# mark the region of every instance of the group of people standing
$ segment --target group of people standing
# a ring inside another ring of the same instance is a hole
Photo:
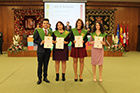
[[[42,80],[42,67],[44,63],[44,75],[43,73],[44,78],[43,80],[48,83],[50,83],[50,82],[47,77],[48,75],[47,73],[48,65],[50,57],[51,50],[46,48],[44,48],[44,36],[52,36],[53,38],[52,43],[54,44],[53,51],[53,60],[55,60],[55,64],[56,76],[55,80],[57,81],[61,80],[59,78],[59,74],[60,62],[62,62],[62,81],[64,81],[66,80],[65,76],[66,68],[66,61],[70,60],[69,59],[69,54],[68,45],[71,40],[72,44],[72,47],[70,56],[73,57],[73,66],[75,75],[74,77],[74,81],[77,82],[79,77],[79,81],[82,82],[83,80],[83,76],[82,78],[84,66],[84,59],[87,55],[86,48],[85,50],[86,45],[85,44],[88,40],[87,36],[89,31],[85,29],[83,21],[81,19],[77,19],[75,28],[72,28],[71,31],[67,31],[64,25],[61,21],[58,21],[56,25],[56,31],[53,32],[47,29],[49,27],[47,27],[49,23],[49,19],[45,19],[41,22],[43,22],[43,28],[36,29],[35,33],[34,34],[34,43],[38,44],[37,54],[38,60],[38,68],[37,72],[38,78],[37,84],[41,84]],[[92,47],[91,56],[91,62],[93,70],[93,80],[96,81],[96,65],[99,65],[99,70],[100,74],[99,79],[101,83],[102,81],[102,71],[103,59],[104,51],[102,46],[102,49],[99,49]],[[105,45],[105,39],[106,33],[104,33],[104,29],[101,23],[99,22],[97,22],[94,24],[93,31],[90,32],[91,37],[90,44],[94,44],[95,42],[94,43],[95,36],[101,36],[104,38],[101,42],[102,45]],[[64,39],[64,49],[57,49],[55,48],[56,40],[57,37],[63,37]],[[84,46],[79,48],[75,47],[76,40],[75,42],[75,40],[75,36],[83,36],[83,42],[82,40],[83,45]],[[77,71],[78,63],[78,59],[79,57],[80,67],[80,72],[78,75]]]

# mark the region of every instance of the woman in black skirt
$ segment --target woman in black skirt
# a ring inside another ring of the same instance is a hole
[[[64,25],[60,20],[58,23],[57,21],[56,28],[56,32],[55,30],[52,36],[53,36],[53,42],[54,46],[53,51],[53,60],[55,60],[55,64],[56,74],[56,81],[59,81],[59,66],[61,60],[62,63],[62,81],[65,81],[65,76],[66,66],[66,62],[68,59],[69,50],[68,49],[68,44],[70,41],[70,33],[68,31],[64,30]],[[64,38],[64,49],[56,49],[56,41],[57,43],[56,38],[59,37]]]

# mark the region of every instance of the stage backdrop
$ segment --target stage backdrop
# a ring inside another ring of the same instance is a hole
[[[99,10],[99,8],[102,9],[117,9],[117,11],[115,11],[115,33],[117,30],[117,24],[118,22],[121,23],[124,21],[126,22],[129,21],[129,47],[130,51],[135,51],[137,50],[138,32],[138,25],[140,25],[140,3],[124,2],[104,2],[92,1],[88,1],[86,4],[86,10],[91,10],[95,9]],[[11,44],[14,32],[14,12],[13,8],[18,9],[43,9],[44,11],[44,3],[41,1],[20,1],[20,2],[16,0],[17,1],[7,2],[0,2],[0,13],[1,11],[0,18],[0,31],[4,32],[3,33],[3,40],[4,38],[3,47],[3,51],[6,51],[9,47]],[[107,39],[110,43],[112,38],[111,35],[110,37],[109,35]]]
[[[114,32],[115,28],[114,30],[115,23],[114,25],[115,21],[115,14],[114,10],[110,9],[109,10],[99,9],[94,9],[96,10],[92,9],[87,9],[86,12],[86,20],[88,20],[92,26],[93,29],[94,23],[98,21],[102,23],[104,27],[107,34],[110,35],[114,34],[115,30]]]
[[[40,25],[42,20],[43,20],[44,16],[43,17],[44,13],[43,9],[14,9],[14,33],[16,34],[23,35],[23,33],[24,33],[28,35],[32,35],[36,26],[39,22]]]

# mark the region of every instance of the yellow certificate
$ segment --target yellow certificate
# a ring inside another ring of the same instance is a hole
[[[52,37],[48,36],[45,36],[44,39],[45,43],[44,41],[44,48],[52,48]]]
[[[95,39],[94,48],[102,48],[102,46],[101,42],[103,39],[103,37],[95,36]]]
[[[76,40],[75,47],[83,47],[83,43],[82,42],[83,40],[83,36],[75,36],[75,42]]]
[[[57,41],[56,44],[56,49],[64,49],[64,38],[57,37],[56,40]]]

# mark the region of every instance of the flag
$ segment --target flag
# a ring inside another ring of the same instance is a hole
[[[120,38],[119,36],[120,40],[120,43],[123,44],[123,35],[122,31],[123,33],[122,25],[121,23],[120,32]]]
[[[128,32],[129,23],[127,23],[127,27],[126,31],[127,29],[126,34],[126,44],[128,47],[129,43],[129,30]]]
[[[119,24],[118,22],[117,28],[117,32],[118,40],[118,45],[119,43]]]
[[[126,33],[125,28],[125,24],[124,22],[123,31],[123,45],[125,48],[126,40]]]

